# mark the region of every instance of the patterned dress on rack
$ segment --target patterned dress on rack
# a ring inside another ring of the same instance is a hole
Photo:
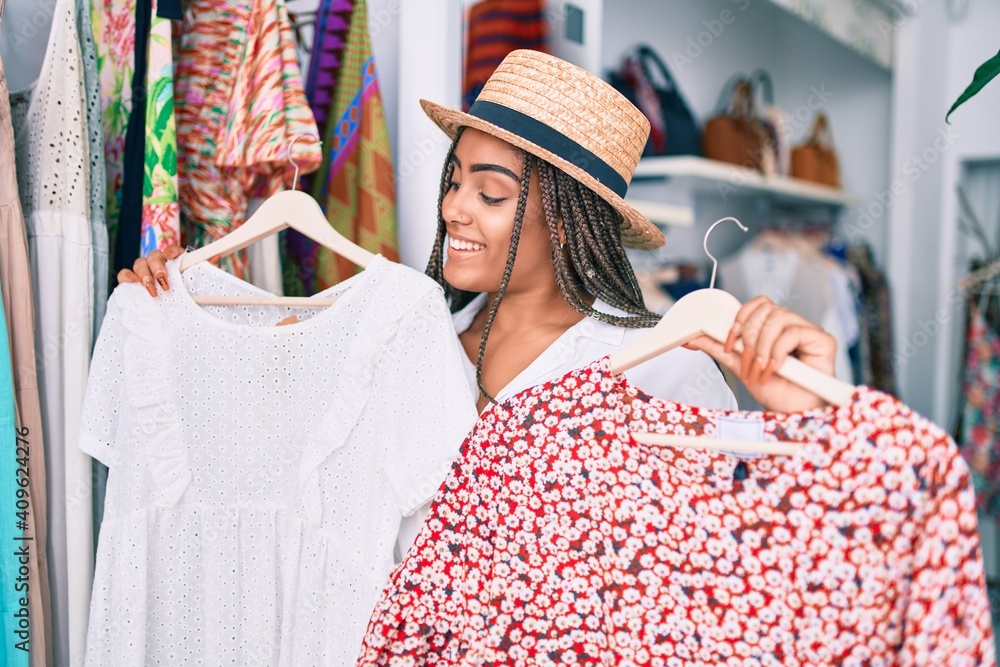
[[[293,156],[303,174],[318,168],[321,157],[314,118],[305,97],[291,28],[284,0],[193,0],[187,5],[189,20],[184,25],[176,71],[175,90],[177,138],[180,149],[180,202],[189,244],[199,247],[222,237],[243,223],[250,197],[267,197],[291,186],[294,169],[287,152],[292,140],[301,134]],[[246,261],[241,253],[223,259],[224,266],[243,278]]]
[[[171,43],[171,22],[157,15],[157,0],[152,0],[152,20],[147,52],[146,87],[149,93],[141,113],[145,113],[144,160],[141,242],[136,251],[144,256],[154,249],[160,249],[180,243],[180,223],[177,182],[177,152],[173,100],[173,53]],[[98,54],[106,176],[106,212],[110,246],[114,247],[120,209],[126,129],[133,107],[131,84],[135,67],[136,0],[102,0],[92,3],[92,23]]]
[[[1000,519],[1000,337],[993,330],[979,309],[974,305],[970,308],[967,338],[967,353],[964,386],[965,402],[962,423],[961,449],[971,468],[976,489],[978,505],[985,515],[995,520]]]
[[[393,574],[369,624],[358,667],[444,665],[667,665],[672,666],[995,665],[994,647],[969,470],[949,435],[887,394],[861,387],[848,405],[796,414],[729,412],[700,409],[651,397],[609,370],[606,358],[494,405],[482,415],[446,479],[415,542]],[[759,429],[765,439],[802,443],[798,454],[740,459],[724,452],[643,445],[631,438],[633,431],[715,436],[733,420]]]
[[[362,247],[395,261],[399,259],[393,157],[379,88],[377,71],[369,33],[366,0],[355,0],[332,91],[332,105],[326,112],[323,163],[312,181],[312,193],[323,207],[332,226],[341,234]],[[286,253],[293,260],[285,270],[285,290],[287,294],[315,293],[356,274],[358,267],[327,249],[294,235],[286,240]],[[330,23],[317,47],[322,49],[328,40],[340,39],[335,24]],[[343,11],[343,3],[325,2],[320,10],[335,13]],[[315,99],[322,100],[325,93],[317,88],[314,92]],[[331,77],[325,76],[319,82],[331,82]]]

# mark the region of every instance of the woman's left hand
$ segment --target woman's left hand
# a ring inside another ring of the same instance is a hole
[[[775,374],[787,357],[792,356],[812,367],[830,375],[834,374],[837,343],[835,338],[824,330],[799,315],[777,305],[767,297],[759,296],[744,304],[737,315],[727,340],[724,345],[705,335],[689,342],[685,347],[704,351],[731,371],[747,388],[755,400],[769,410],[781,412],[797,412],[827,405],[825,401],[806,389]],[[742,353],[735,352],[737,342],[742,343]]]

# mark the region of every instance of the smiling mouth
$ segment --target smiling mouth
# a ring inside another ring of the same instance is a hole
[[[449,237],[449,247],[454,250],[461,251],[472,252],[484,250],[486,246],[482,244],[475,243],[470,241]]]

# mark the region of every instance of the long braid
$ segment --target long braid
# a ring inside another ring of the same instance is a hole
[[[538,160],[538,175],[543,208],[550,233],[557,282],[564,297],[573,308],[585,315],[613,325],[634,328],[651,327],[659,321],[659,316],[645,308],[638,282],[620,240],[619,217],[616,211],[600,197],[571,177],[546,162]],[[632,316],[615,316],[596,310],[585,301],[580,286],[609,304]],[[558,224],[562,221],[570,262],[566,261],[559,243]]]
[[[600,256],[601,266],[605,271],[597,273],[599,277],[611,278],[608,293],[616,297],[623,296],[637,296],[637,299],[626,299],[630,306],[645,310],[645,304],[641,297],[641,290],[632,270],[622,271],[623,266],[631,267],[622,245],[618,244],[603,244],[599,247],[607,253]],[[593,191],[578,185],[581,195],[588,221],[600,218],[603,215],[611,214],[611,219],[617,222],[618,218],[613,211],[601,210],[599,202],[604,202]],[[617,236],[619,232],[616,223],[616,228],[613,233]],[[620,303],[611,302],[617,307],[621,307]]]
[[[512,229],[507,259],[501,281],[486,321],[479,345],[476,367],[476,376],[479,392],[491,402],[495,402],[495,398],[486,391],[482,378],[482,370],[486,344],[498,310],[508,285],[516,257],[516,253],[523,225],[523,220],[527,202],[531,174],[534,160],[525,154],[525,158],[520,183],[520,189],[515,212],[514,224]]]

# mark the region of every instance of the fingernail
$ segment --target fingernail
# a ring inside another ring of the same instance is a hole
[[[142,282],[143,286],[147,289],[151,296],[156,296],[156,291],[151,277],[147,276],[142,278]]]
[[[161,273],[157,275],[157,281],[160,286],[163,290],[168,290],[169,287],[166,274]]]

